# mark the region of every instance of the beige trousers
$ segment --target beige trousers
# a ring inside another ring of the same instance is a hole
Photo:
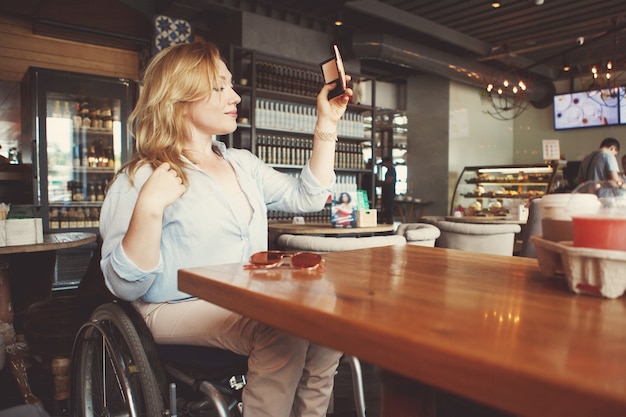
[[[315,344],[247,318],[202,300],[192,300],[178,303],[152,303],[134,302],[135,306],[144,318],[156,342],[162,344],[179,344],[200,345],[223,348],[249,357],[248,364],[247,383],[243,393],[244,417],[321,417],[326,415],[332,391],[335,372],[342,353]]]

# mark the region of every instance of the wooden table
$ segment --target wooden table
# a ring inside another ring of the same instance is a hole
[[[379,366],[383,390],[383,416],[432,416],[433,387],[521,416],[562,417],[623,417],[626,409],[626,302],[624,298],[611,300],[571,293],[563,280],[542,278],[536,259],[482,254],[439,248],[404,245],[323,254],[327,264],[324,272],[308,273],[286,269],[267,273],[243,270],[241,263],[185,269],[179,272],[179,289],[294,334],[345,352]]]
[[[25,346],[16,342],[15,331],[13,325],[13,309],[10,294],[10,278],[8,272],[11,254],[51,251],[75,247],[91,243],[96,240],[96,235],[92,233],[69,232],[63,233],[45,234],[42,243],[24,245],[0,247],[0,333],[4,337],[9,368],[26,403],[36,403],[40,401],[32,394],[27,376],[23,358]]]
[[[394,200],[394,206],[398,209],[398,213],[401,219],[402,223],[418,222],[423,215],[423,212],[426,207],[434,203],[431,201],[425,201],[417,199],[409,200],[405,200],[398,199]]]

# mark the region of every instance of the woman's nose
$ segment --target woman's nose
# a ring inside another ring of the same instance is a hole
[[[241,102],[241,97],[236,91],[232,90],[233,91],[233,95],[232,102],[238,104]]]

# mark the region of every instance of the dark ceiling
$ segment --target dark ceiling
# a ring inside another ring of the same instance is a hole
[[[31,18],[40,31],[61,32],[77,27],[84,29],[83,38],[108,38],[114,43],[136,48],[151,37],[151,16],[162,14],[190,21],[196,32],[210,36],[215,23],[241,11],[259,14],[304,27],[333,34],[352,56],[361,60],[363,72],[392,80],[422,69],[401,60],[394,62],[394,50],[403,49],[414,54],[435,51],[441,61],[450,57],[483,66],[502,68],[512,67],[551,80],[572,78],[562,70],[565,60],[572,66],[572,71],[588,72],[588,67],[609,55],[618,60],[625,56],[626,0],[501,0],[502,6],[494,10],[488,0],[360,0],[348,1],[326,0],[111,0],[19,0],[1,2],[0,11]],[[381,44],[392,46],[391,53],[377,55],[370,50],[348,49],[358,43],[355,38],[371,46],[372,39],[379,39]],[[345,24],[337,29],[333,23],[339,15]]]

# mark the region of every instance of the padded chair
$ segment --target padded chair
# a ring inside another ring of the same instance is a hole
[[[456,249],[484,253],[506,255],[512,255],[515,241],[515,235],[521,231],[521,226],[518,224],[504,223],[500,224],[486,224],[455,222],[449,221],[438,217],[428,216],[421,219],[434,225],[440,230],[441,235],[437,240],[435,246],[445,248]]]
[[[278,237],[277,244],[280,249],[287,250],[321,252],[329,252],[359,249],[384,246],[397,245],[406,245],[406,237],[399,235],[376,236],[360,237],[337,237],[315,236],[303,235],[283,234]]]
[[[408,244],[423,246],[434,247],[437,239],[440,237],[441,233],[437,227],[431,224],[423,223],[403,223],[398,226],[395,234],[404,236]]]
[[[439,229],[433,225],[421,223],[399,224],[399,226],[394,234],[381,236],[345,237],[340,236],[336,237],[284,234],[279,236],[277,240],[278,247],[283,250],[288,250],[322,252],[329,252],[395,245],[414,244],[414,245],[431,246],[435,246],[435,240],[439,237],[440,233]]]

